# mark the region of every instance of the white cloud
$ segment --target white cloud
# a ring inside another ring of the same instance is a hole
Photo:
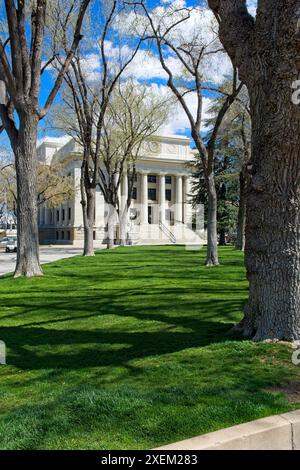
[[[86,78],[89,82],[93,82],[100,79],[100,70],[101,72],[100,58],[99,54],[95,53],[90,53],[81,59],[81,68]]]
[[[160,130],[159,133],[169,135],[175,135],[179,133],[183,133],[190,132],[190,124],[186,114],[181,105],[174,97],[166,85],[162,85],[152,84],[151,87],[154,93],[155,93],[163,99],[168,99],[174,103],[172,107],[169,119],[165,124]],[[191,92],[185,96],[185,100],[193,116],[196,117],[197,105],[197,98],[195,93]],[[211,104],[211,99],[205,97],[203,99],[202,120],[202,124],[205,120],[209,115],[209,108]],[[207,130],[203,124],[201,130],[203,131]]]
[[[181,105],[178,103],[175,107],[171,117],[167,123],[163,127],[160,132],[163,134],[171,135],[175,135],[179,133],[183,133],[190,132],[190,124],[188,119]],[[211,104],[211,100],[208,98],[203,98],[202,120],[202,124],[208,116],[208,110]],[[196,97],[191,93],[188,99],[186,100],[193,115],[196,116]],[[207,130],[203,124],[202,125],[201,131]]]
[[[190,42],[195,42],[197,50],[205,46],[205,52],[215,52],[212,54],[206,55],[202,62],[202,69],[204,80],[219,84],[223,81],[225,77],[231,74],[232,68],[231,61],[225,52],[214,53],[222,47],[218,38],[218,26],[214,16],[210,10],[206,8],[198,8],[191,11],[189,18],[172,29],[168,36],[171,41],[174,45],[184,44]],[[154,50],[148,51],[141,49],[137,54],[134,60],[128,68],[125,74],[126,76],[134,77],[140,80],[162,79],[166,79],[167,75],[162,68],[159,61],[158,55]],[[182,17],[186,10],[187,4],[185,0],[161,0],[161,4],[152,11],[152,17],[155,24],[159,23],[162,30],[167,28]],[[124,21],[118,23],[119,33],[126,34],[130,31],[140,33],[145,29],[145,19],[141,13],[135,14],[131,12],[124,17]],[[184,69],[182,64],[171,49],[166,50],[166,63],[172,71],[175,77],[181,75]],[[177,9],[183,9],[179,14]]]
[[[257,4],[257,0],[248,0],[247,3],[248,10],[249,12],[252,16],[256,16]]]
[[[124,74],[125,77],[131,77],[140,80],[158,79],[167,80],[167,73],[163,69],[160,63],[159,58],[150,51],[140,49],[132,62],[128,67]],[[167,65],[173,70],[174,75],[181,75],[182,67],[180,63],[175,57],[169,56],[166,61]]]

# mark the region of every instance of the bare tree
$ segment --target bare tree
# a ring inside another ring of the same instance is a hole
[[[103,21],[101,25],[102,31],[99,41],[93,47],[93,51],[99,63],[98,75],[91,77],[86,61],[94,38],[89,37],[85,43],[77,51],[71,63],[71,67],[65,76],[65,81],[68,91],[64,96],[63,102],[64,112],[56,121],[61,121],[62,129],[74,137],[83,149],[83,156],[81,170],[81,201],[83,214],[84,236],[84,256],[94,256],[93,239],[95,204],[95,193],[98,182],[99,168],[99,161],[104,134],[104,121],[111,97],[117,84],[127,68],[136,56],[143,38],[130,37],[124,34],[121,38],[116,32],[120,16],[132,10],[124,2],[117,0],[112,0],[108,2],[100,2],[99,7],[102,12]],[[115,49],[113,54],[111,48]]]
[[[113,95],[106,114],[103,127],[103,140],[100,148],[99,185],[110,210],[111,217],[108,217],[108,231],[107,244],[108,248],[112,248],[114,244],[114,217],[117,212],[120,232],[120,244],[125,246],[127,238],[128,211],[132,200],[132,195],[136,174],[135,164],[142,151],[143,143],[157,132],[166,121],[169,115],[170,107],[170,97],[164,98],[159,97],[149,86],[138,84],[129,79],[126,83],[120,84]],[[119,198],[122,180],[124,181],[124,188],[125,194]]]
[[[214,161],[215,145],[219,128],[226,113],[240,92],[242,84],[238,82],[236,70],[233,71],[232,90],[227,95],[215,121],[209,140],[205,143],[201,135],[201,128],[203,113],[203,90],[208,88],[204,81],[204,61],[208,56],[220,53],[220,47],[216,37],[210,41],[206,41],[201,38],[201,31],[196,28],[193,33],[189,32],[189,36],[180,28],[190,17],[192,9],[188,8],[181,8],[170,6],[162,16],[158,16],[147,8],[146,2],[142,1],[133,3],[141,8],[149,22],[151,33],[155,41],[161,66],[168,76],[167,84],[177,99],[185,113],[190,124],[191,134],[202,161],[208,197],[207,234],[208,239],[206,265],[211,266],[218,265],[217,234],[217,197],[214,173]],[[180,78],[169,62],[170,53],[175,57],[183,69]],[[187,95],[195,92],[196,108],[196,113],[194,114],[186,99]],[[202,9],[196,9],[200,14],[204,14]],[[208,87],[213,91],[219,92],[212,87]]]
[[[15,201],[10,192],[8,188],[12,185],[12,180],[15,179],[15,174],[11,175],[11,167],[13,160],[11,155],[8,149],[4,147],[0,147],[0,230],[2,227],[6,229],[8,225],[16,225],[15,208]]]
[[[0,37],[0,80],[5,84],[5,98],[0,104],[0,116],[1,120],[0,131],[5,130],[9,138],[15,157],[18,200],[17,210],[18,226],[18,249],[15,276],[32,276],[43,275],[39,260],[39,242],[37,218],[36,181],[36,149],[38,126],[39,122],[48,112],[58,92],[81,38],[81,29],[84,17],[90,0],[66,0],[57,29],[64,28],[68,31],[72,30],[70,42],[65,54],[58,74],[51,90],[41,109],[39,101],[41,86],[41,77],[53,58],[46,60],[45,53],[45,34],[48,21],[52,20],[51,11],[56,2],[45,0],[37,0],[33,2],[22,0],[5,0],[5,21],[8,27],[8,36],[3,42]]]
[[[49,207],[55,207],[60,204],[61,204],[67,199],[71,199],[74,195],[74,185],[72,177],[63,174],[63,166],[59,164],[47,165],[38,162],[37,167],[37,191],[36,196],[37,206],[41,206],[45,204]],[[0,168],[0,175],[1,191],[5,191],[7,204],[10,209],[16,211],[18,203],[16,173],[14,163],[7,163]]]
[[[245,0],[209,0],[209,5],[215,15],[220,26],[220,38],[235,65],[239,70],[240,77],[247,86],[250,95],[252,122],[252,149],[249,186],[247,200],[246,243],[245,249],[247,272],[250,285],[249,297],[241,327],[245,335],[253,337],[257,340],[300,340],[300,253],[299,249],[300,231],[299,219],[300,209],[300,108],[292,101],[292,87],[299,78],[299,53],[300,41],[299,16],[300,0],[262,0],[258,2],[256,19],[249,14]]]

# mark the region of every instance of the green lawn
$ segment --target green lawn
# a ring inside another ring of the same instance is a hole
[[[242,306],[247,296],[242,254],[227,248],[221,250],[221,267],[208,269],[203,266],[205,251],[187,251],[182,247],[133,247],[100,252],[93,260],[78,257],[46,265],[44,278],[14,280],[7,276],[0,278],[0,338],[6,342],[8,350],[7,366],[0,366],[0,449],[112,449],[149,448],[257,418],[290,410],[298,405],[291,405],[283,394],[267,391],[272,386],[299,381],[300,368],[291,364],[291,351],[287,345],[257,344],[234,337],[227,330],[241,318]]]

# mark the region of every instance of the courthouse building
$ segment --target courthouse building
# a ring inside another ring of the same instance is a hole
[[[133,191],[133,195],[127,223],[128,244],[159,243],[200,243],[199,232],[197,234],[192,230],[193,210],[190,203],[192,164],[195,158],[190,146],[190,139],[182,136],[155,136],[144,143],[135,165],[137,175]],[[41,207],[39,211],[40,242],[44,244],[68,244],[81,245],[84,236],[80,189],[80,172],[82,153],[80,146],[72,139],[63,144],[56,139],[47,139],[38,148],[38,158],[40,162],[50,165],[54,163],[65,162],[64,170],[69,176],[73,176],[75,191],[74,198],[55,208]],[[107,230],[106,223],[107,208],[101,190],[97,187],[95,215],[94,238],[99,244],[105,242]],[[119,196],[124,196],[128,190],[127,178],[125,174],[119,189]],[[115,238],[118,243],[119,231],[118,222],[115,228]]]

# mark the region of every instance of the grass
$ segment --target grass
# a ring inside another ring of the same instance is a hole
[[[257,344],[232,336],[227,330],[240,319],[247,292],[242,254],[225,247],[221,252],[222,266],[209,269],[202,266],[205,252],[185,251],[184,247],[133,247],[100,252],[93,260],[76,257],[47,265],[44,278],[12,280],[9,276],[0,277],[0,339],[4,340],[8,348],[7,366],[0,366],[0,449],[128,449],[149,448],[261,417],[291,410],[292,406],[283,394],[269,391],[270,387],[299,381],[300,368],[292,365],[290,348],[282,344]]]

